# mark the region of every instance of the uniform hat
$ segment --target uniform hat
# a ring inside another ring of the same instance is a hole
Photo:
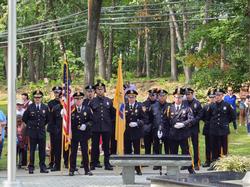
[[[225,93],[224,89],[220,88],[216,88],[218,89],[215,89],[215,94],[225,94]]]
[[[173,95],[184,95],[185,94],[185,90],[183,88],[177,87],[173,93]]]
[[[189,93],[193,94],[194,92],[194,90],[192,88],[188,87],[186,88],[185,89],[185,94],[189,94]]]
[[[85,90],[90,91],[95,89],[93,85],[87,85],[85,88]]]
[[[159,93],[157,94],[164,96],[162,95],[167,95],[169,93],[167,91],[163,89],[159,89],[157,93]]]
[[[95,90],[96,89],[99,87],[103,87],[105,90],[105,84],[99,81],[94,85]]]
[[[153,94],[158,93],[158,89],[156,88],[155,88],[148,90],[149,95],[150,94]]]
[[[52,88],[52,91],[56,93],[62,92],[62,87],[58,86],[56,86]]]
[[[84,97],[84,93],[79,91],[77,93],[76,91],[73,95],[74,99],[80,99]]]
[[[215,89],[214,88],[210,88],[207,93],[207,96],[210,97],[215,97]]]
[[[23,105],[24,104],[22,100],[17,100],[16,103],[18,105]]]
[[[126,95],[132,94],[133,95],[138,95],[138,92],[135,90],[128,90],[126,93]]]
[[[36,97],[43,97],[43,92],[39,90],[37,90],[33,92],[33,96]]]

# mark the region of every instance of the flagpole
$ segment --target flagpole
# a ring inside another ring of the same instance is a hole
[[[20,182],[16,181],[16,0],[8,0],[8,64],[7,69],[8,69],[7,73],[8,87],[8,151],[7,176],[7,180],[3,182],[4,187],[14,187],[21,186]]]

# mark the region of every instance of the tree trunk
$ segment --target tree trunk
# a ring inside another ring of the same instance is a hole
[[[137,52],[136,56],[137,66],[136,73],[137,77],[140,77],[142,74],[142,66],[140,56],[141,41],[141,38],[140,31],[138,31],[137,38]]]
[[[250,29],[248,29],[248,35],[247,39],[248,37],[248,59],[249,73],[250,71]],[[248,23],[248,28],[250,27],[250,0],[248,0],[248,4],[247,15],[248,19],[247,17]]]
[[[145,54],[146,70],[146,75],[149,79],[150,75],[151,77],[150,72],[150,56],[149,52],[150,54],[149,45],[149,38],[148,31],[149,33],[147,26],[145,29]]]
[[[225,46],[222,42],[221,44],[221,54],[220,67],[221,70],[224,70],[225,64]]]
[[[112,69],[113,53],[114,49],[113,45],[114,41],[114,36],[112,27],[110,27],[109,36],[109,48],[108,52],[107,67],[107,75],[106,73],[107,81],[109,82],[112,76]]]
[[[103,35],[100,29],[98,29],[97,38],[97,50],[99,58],[99,74],[102,79],[106,80],[106,59],[104,49],[104,40]]]
[[[44,78],[44,68],[43,70],[44,66],[43,51],[43,44],[41,43],[37,43],[36,58],[36,63],[37,61],[36,67],[37,77],[36,75],[37,80],[40,80]]]
[[[171,80],[173,81],[177,81],[178,79],[177,69],[176,56],[175,57],[176,49],[176,43],[175,30],[174,25],[170,16],[170,23],[169,21],[170,31],[170,35],[171,51]]]
[[[20,60],[20,65],[19,70],[20,68],[19,75],[20,76],[18,76],[22,83],[24,80],[24,70],[23,72],[24,64],[24,55],[21,48],[20,50],[19,48]]]
[[[33,48],[32,44],[29,44],[28,48],[29,50],[28,60],[29,68],[29,81],[31,82],[35,82],[35,67],[33,59]]]
[[[96,46],[97,34],[100,16],[102,1],[103,0],[88,0],[88,29],[86,43],[85,61],[84,76],[84,81],[85,85],[94,83],[95,71],[95,58]]]

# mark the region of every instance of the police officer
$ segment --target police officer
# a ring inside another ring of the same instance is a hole
[[[136,101],[136,97],[138,94],[136,90],[128,90],[126,93],[128,100],[128,101],[125,105],[126,126],[126,128],[124,134],[124,153],[127,154],[132,154],[132,152],[135,154],[140,154],[140,140],[143,136],[144,115],[144,113],[142,109],[142,105],[141,103]],[[136,172],[138,175],[142,175],[141,171],[140,166],[136,166],[135,168]]]
[[[223,98],[225,91],[221,88],[217,88],[215,91],[215,103],[211,104],[209,108],[208,113],[210,120],[210,128],[209,130],[211,138],[212,152],[212,161],[214,161],[218,159],[221,155],[221,147],[223,151],[223,155],[227,155],[228,151],[228,134],[230,133],[229,128],[229,123],[234,121],[236,117],[235,113],[231,105],[224,101]]]
[[[111,132],[112,134],[112,125],[114,125],[115,115],[115,110],[112,103],[111,99],[110,99],[104,95],[105,91],[105,84],[100,82],[99,82],[95,85],[96,97],[90,102],[90,106],[93,112],[93,121],[92,134],[92,138],[91,165],[91,170],[94,170],[98,162],[99,158],[98,154],[99,152],[99,148],[100,136],[102,136],[103,144],[104,156],[104,160],[105,170],[113,170],[113,169],[109,162],[109,158],[110,154],[109,150],[110,146],[109,147]]]
[[[208,114],[208,111],[211,104],[215,102],[215,93],[213,88],[210,88],[208,91],[207,95],[208,97],[208,103],[203,107],[202,112],[202,118],[200,118],[204,121],[203,134],[205,137],[205,156],[206,160],[204,164],[201,166],[205,167],[209,167],[211,163],[212,159],[211,154],[212,156],[211,147],[211,140],[209,131],[210,127],[210,118]]]
[[[83,105],[83,100],[84,94],[81,92],[77,92],[73,95],[75,102],[75,110],[73,110],[71,117],[72,138],[71,143],[70,167],[70,169],[69,176],[73,176],[76,169],[77,152],[78,148],[78,144],[80,143],[82,155],[83,157],[83,167],[85,171],[85,175],[92,175],[92,171],[91,173],[89,169],[88,147],[88,140],[89,140],[92,123],[93,115],[91,110],[89,106],[85,105]]]
[[[52,169],[51,167],[51,171],[60,171],[61,162],[62,144],[62,111],[63,107],[62,102],[62,92],[60,92],[58,96],[59,98],[59,102],[57,105],[53,106],[50,112],[51,117],[50,118],[50,123],[49,123],[51,126],[51,136],[55,136],[54,137],[50,137],[53,139],[54,147],[53,146],[54,154],[54,165]]]
[[[27,126],[27,135],[29,136],[30,142],[30,161],[28,166],[29,172],[29,174],[33,174],[34,168],[35,151],[36,149],[37,144],[38,144],[39,152],[39,160],[40,172],[43,173],[48,173],[45,163],[45,157],[46,139],[46,135],[45,126],[47,125],[49,118],[49,114],[47,105],[43,104],[42,101],[43,93],[39,90],[37,90],[33,92],[34,99],[34,103],[28,106],[27,110],[24,112],[23,119]]]
[[[144,124],[143,129],[144,134],[144,138],[145,154],[151,154],[151,146],[153,142],[152,124],[150,121],[146,121],[148,122]],[[143,110],[145,111],[145,115],[148,116],[149,116],[149,110],[151,106],[152,105],[156,102],[157,98],[157,89],[152,89],[148,90],[148,96],[147,100],[143,102]]]
[[[200,163],[199,150],[199,124],[202,114],[202,107],[199,101],[195,98],[194,97],[194,90],[191,88],[186,88],[185,91],[186,98],[185,103],[187,106],[191,108],[194,117],[193,124],[190,128],[191,138],[193,148],[194,164],[194,168],[195,170],[199,170]]]
[[[185,91],[183,88],[176,88],[173,94],[174,96],[174,102],[171,106],[169,111],[170,121],[170,128],[169,137],[171,142],[170,145],[170,150],[171,154],[178,154],[178,149],[180,145],[182,152],[183,155],[190,155],[189,150],[188,139],[190,136],[190,127],[192,126],[194,117],[193,118],[193,113],[190,107],[189,107],[184,103],[182,102]],[[191,165],[188,169],[189,173],[195,173],[192,166]]]
[[[169,117],[168,115],[170,107],[170,104],[166,102],[168,92],[164,89],[160,89],[159,91],[158,89],[158,101],[156,101],[152,106],[151,104],[150,111],[149,120],[152,125],[153,145],[153,150],[154,154],[161,154],[162,147],[162,143],[164,144],[164,148],[165,154],[170,154],[170,144],[168,139],[169,133],[170,124],[169,123]],[[162,168],[159,166],[154,166],[153,169],[156,170]]]
[[[88,105],[88,107],[90,103],[95,96],[95,89],[93,85],[87,85],[85,88],[86,93],[86,97],[83,102],[84,105]]]
[[[59,135],[54,133],[56,133],[56,125],[51,122],[56,123],[56,121],[54,121],[50,120],[47,127],[47,131],[49,132],[50,138],[50,161],[48,169],[50,169],[54,168],[53,171],[55,168],[54,169],[55,161],[55,147],[58,145],[54,142],[60,137],[55,137]],[[59,94],[62,93],[62,87],[56,86],[52,88],[52,90],[54,94],[54,99],[49,101],[48,104],[49,114],[51,119],[52,113],[52,108],[57,105],[60,104]],[[61,136],[60,134],[59,136]]]

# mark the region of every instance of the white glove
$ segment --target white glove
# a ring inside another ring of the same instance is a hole
[[[185,126],[184,123],[176,123],[174,126],[174,128],[179,129],[184,127]]]
[[[60,113],[63,118],[64,115],[64,110],[62,108]]]
[[[163,135],[162,131],[160,130],[158,130],[157,133],[158,138],[161,139]]]
[[[86,129],[86,125],[84,124],[82,124],[79,129],[82,131],[85,131]]]
[[[131,122],[130,121],[129,126],[133,128],[133,127],[137,127],[138,126],[137,122]]]

